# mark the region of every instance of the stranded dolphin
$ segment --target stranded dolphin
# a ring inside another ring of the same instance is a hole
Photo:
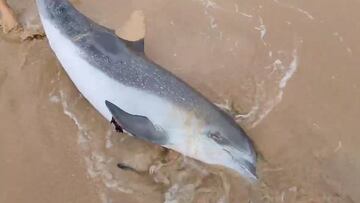
[[[179,152],[185,155],[209,164],[221,165],[234,170],[251,180],[256,180],[256,154],[251,141],[245,133],[229,115],[225,113],[181,80],[146,57],[143,51],[142,41],[130,42],[119,38],[110,30],[95,23],[77,10],[66,0],[37,0],[40,17],[50,45],[65,70],[78,89],[84,96],[103,116],[134,136]]]

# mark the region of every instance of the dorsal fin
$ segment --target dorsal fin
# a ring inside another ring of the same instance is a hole
[[[136,41],[129,41],[125,40],[126,43],[128,47],[138,52],[144,53],[144,38]]]

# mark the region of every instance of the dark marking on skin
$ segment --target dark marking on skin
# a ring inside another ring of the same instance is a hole
[[[36,34],[29,35],[22,39],[24,41],[40,40],[44,39],[46,37],[45,33],[34,33]]]
[[[116,121],[112,116],[111,124],[113,124],[115,128],[115,129],[117,132],[122,133],[124,132],[123,129],[117,121],[116,123]]]
[[[122,163],[118,163],[117,166],[119,169],[126,171],[131,171],[137,173],[138,173],[138,171],[130,166],[126,165]]]

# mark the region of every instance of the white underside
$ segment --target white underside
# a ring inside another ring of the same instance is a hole
[[[141,115],[148,117],[154,124],[164,129],[170,138],[169,143],[166,147],[173,149],[186,155],[207,163],[225,165],[238,171],[241,170],[237,164],[232,161],[228,154],[216,143],[202,134],[204,127],[201,122],[188,113],[178,108],[165,99],[145,91],[124,85],[111,78],[97,68],[90,64],[80,56],[81,51],[50,22],[46,18],[41,18],[50,45],[67,73],[78,89],[83,95],[106,119],[110,121],[112,116],[105,104],[106,99],[130,114]]]

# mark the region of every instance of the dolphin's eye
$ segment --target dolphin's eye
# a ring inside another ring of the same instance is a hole
[[[207,132],[209,133],[207,134],[209,138],[210,138],[219,143],[221,143],[223,139],[222,138],[220,132],[217,131],[213,132],[209,131],[211,132]]]

